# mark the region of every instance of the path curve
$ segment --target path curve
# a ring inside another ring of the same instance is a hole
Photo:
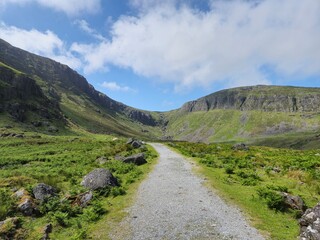
[[[202,239],[219,240],[228,239],[251,240],[260,240],[264,239],[257,230],[251,227],[238,209],[227,204],[213,192],[207,189],[203,184],[203,180],[192,172],[192,164],[182,156],[174,152],[162,144],[154,143],[152,145],[160,155],[159,161],[155,168],[149,175],[147,179],[140,185],[135,203],[129,210],[129,215],[126,221],[130,224],[130,240],[161,239]]]

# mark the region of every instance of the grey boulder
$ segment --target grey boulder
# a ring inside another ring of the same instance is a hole
[[[56,189],[51,186],[47,185],[43,183],[41,183],[39,184],[33,188],[33,192],[35,199],[42,201],[48,198],[50,198],[56,195]]]
[[[146,161],[144,153],[140,153],[138,154],[137,154],[127,157],[122,160],[125,163],[134,163],[136,165],[142,165],[148,162]]]
[[[119,185],[117,180],[112,174],[109,170],[102,168],[97,168],[92,171],[84,177],[81,183],[82,186],[91,190],[94,190],[107,187],[108,186],[117,186]]]

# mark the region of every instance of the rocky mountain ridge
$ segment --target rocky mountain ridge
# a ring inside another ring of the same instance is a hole
[[[183,105],[180,111],[185,112],[207,111],[217,109],[231,109],[245,111],[258,110],[268,112],[320,112],[320,88],[305,88],[299,87],[277,86],[269,86],[259,85],[257,86],[243,87],[224,90],[206,96],[194,101],[189,102]]]

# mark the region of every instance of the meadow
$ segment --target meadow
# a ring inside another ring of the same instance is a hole
[[[207,184],[218,192],[223,198],[229,202],[234,203],[243,210],[252,224],[270,239],[285,240],[289,240],[296,239],[299,234],[299,229],[298,220],[302,213],[301,211],[291,209],[285,204],[284,199],[280,193],[286,192],[296,196],[300,196],[304,200],[306,207],[313,207],[320,201],[320,150],[301,150],[281,149],[265,147],[258,147],[252,146],[247,150],[233,150],[231,144],[210,144],[179,142],[170,143],[168,145],[195,161],[198,171],[208,179]]]
[[[43,235],[43,228],[50,222],[53,226],[52,239],[88,239],[97,230],[93,227],[102,219],[106,219],[110,215],[120,212],[126,205],[122,200],[130,198],[134,195],[135,182],[139,182],[151,168],[157,156],[156,152],[148,146],[136,149],[127,144],[125,139],[120,139],[105,135],[59,136],[52,136],[27,133],[24,138],[5,137],[0,139],[0,222],[9,217],[18,217],[19,229],[12,229],[15,239],[40,239]],[[83,177],[95,168],[108,168],[118,180],[121,186],[94,191],[93,200],[84,208],[72,204],[72,199],[82,193],[87,192],[80,184]],[[17,201],[13,196],[14,192],[24,187],[31,196],[33,187],[39,183],[44,183],[54,187],[58,192],[57,196],[38,204],[39,215],[31,217],[23,216],[17,209]],[[148,164],[141,166],[124,163],[113,158],[117,155],[127,156],[144,151]],[[3,226],[0,229],[0,238],[5,238],[5,234],[11,231]],[[98,163],[99,157],[104,157],[107,161]],[[126,196],[128,191],[130,195]]]

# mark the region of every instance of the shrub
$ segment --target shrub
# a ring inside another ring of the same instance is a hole
[[[4,220],[7,216],[13,213],[14,209],[14,200],[11,196],[11,193],[8,191],[4,189],[0,189],[0,221]]]
[[[280,189],[283,190],[288,188],[277,186],[268,186],[266,187],[262,187],[258,189],[257,190],[258,196],[263,199],[265,199],[268,207],[277,211],[283,211],[287,210],[287,206],[285,202],[285,198],[282,196],[278,190]]]
[[[225,168],[225,172],[228,174],[234,174],[234,166],[232,165],[226,165]]]

